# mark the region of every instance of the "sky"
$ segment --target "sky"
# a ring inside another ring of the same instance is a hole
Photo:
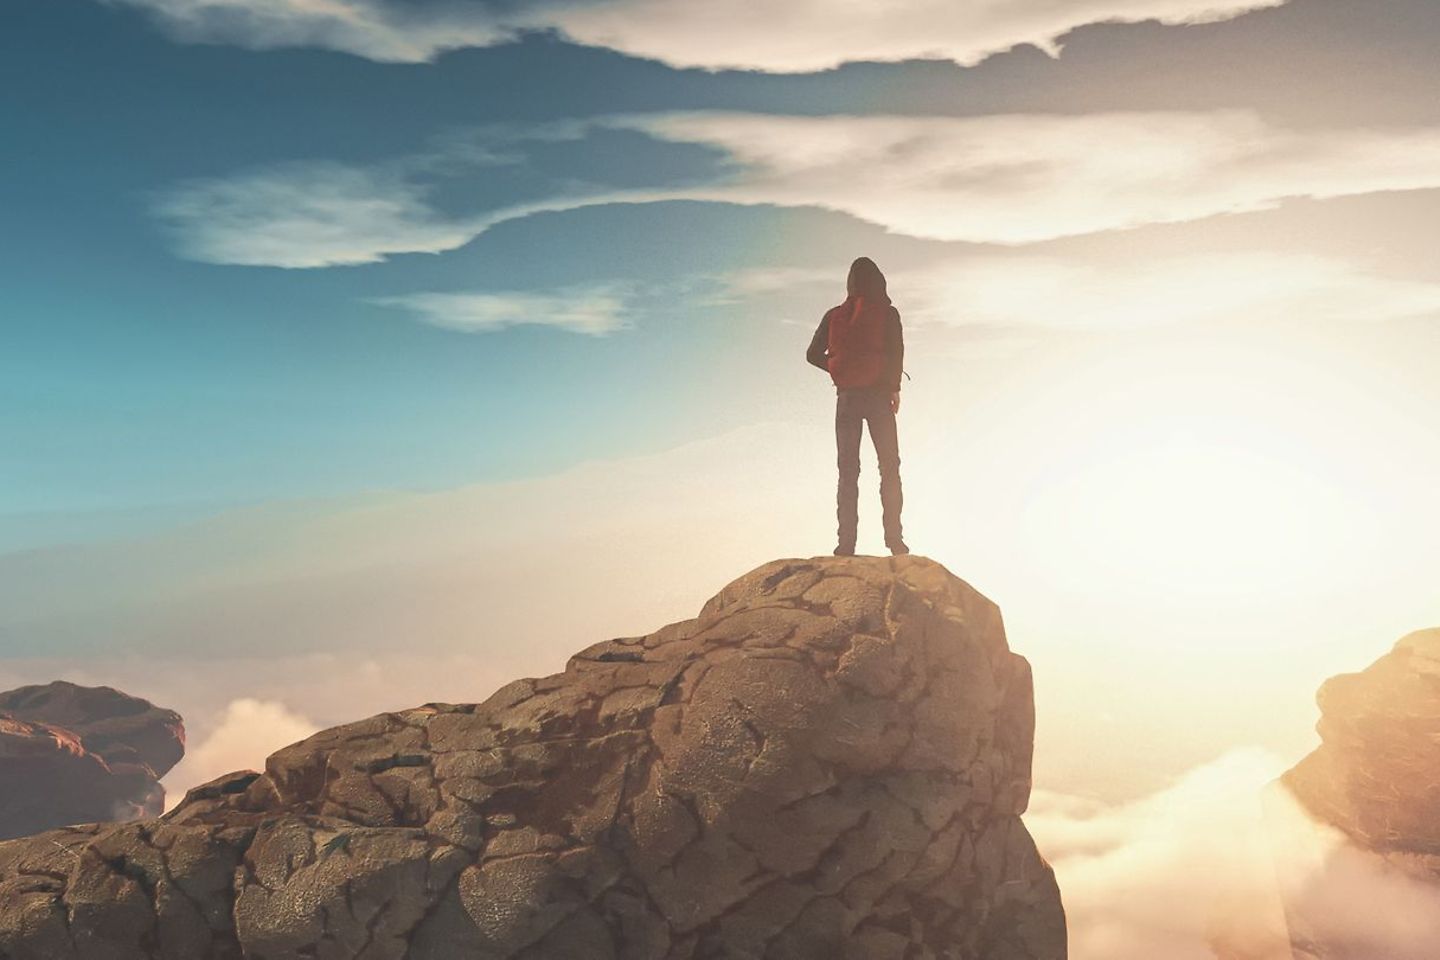
[[[855,255],[871,255],[888,274],[908,345],[900,422],[908,540],[1001,603],[1014,647],[1033,661],[1037,678],[1039,826],[1062,853],[1073,838],[1079,957],[1154,957],[1156,917],[1099,915],[1117,890],[1195,868],[1188,848],[1151,840],[1193,830],[1205,784],[1232,784],[1216,823],[1314,745],[1314,690],[1326,676],[1363,667],[1407,631],[1439,624],[1440,262],[1433,254],[1440,211],[1440,7],[1430,0],[902,0],[870,9],[820,0],[757,7],[743,0],[6,0],[0,22],[0,687],[63,677],[120,686],[185,713],[193,746],[172,793],[330,724],[427,700],[478,700],[508,678],[557,670],[574,649],[690,616],[725,582],[771,558],[826,553],[833,544],[832,388],[802,353]],[[1171,957],[1210,956],[1204,916],[1172,936]],[[880,550],[874,503],[864,501],[862,549]]]

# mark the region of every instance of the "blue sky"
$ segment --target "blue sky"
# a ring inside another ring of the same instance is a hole
[[[258,52],[172,43],[134,9],[69,2],[7,7],[6,89],[3,123],[12,136],[5,190],[5,445],[15,455],[0,487],[0,511],[11,514],[72,512],[195,503],[202,506],[383,487],[424,487],[542,472],[583,458],[648,449],[689,436],[699,419],[709,432],[742,422],[771,399],[709,388],[757,367],[779,374],[793,365],[779,332],[731,307],[697,305],[696,276],[766,261],[798,242],[807,216],[689,204],[590,210],[511,223],[446,256],[401,253],[383,264],[310,270],[200,263],[184,258],[153,213],[154,199],[179,182],[288,163],[381,164],[426,151],[432,141],[488,124],[540,124],[568,116],[715,99],[703,89],[658,98],[652,91],[672,79],[667,69],[542,38],[492,51],[465,51],[434,65],[383,65],[325,50]],[[646,149],[639,134],[599,135],[568,155],[537,148],[531,164],[471,169],[441,180],[438,201],[456,212],[502,207],[572,178],[646,187],[712,175],[718,158],[699,148]],[[469,336],[428,327],[365,300],[427,289],[496,289],[510,293],[612,285],[642,286],[626,309],[627,333],[602,339],[538,328]],[[757,357],[738,347],[753,337]]]
[[[3,318],[0,514],[17,545],[82,530],[111,511],[205,510],[229,504],[387,488],[417,489],[544,473],[584,459],[657,449],[795,410],[796,347],[835,291],[818,280],[860,250],[914,264],[978,254],[1113,257],[1151,220],[1183,221],[1180,250],[1214,242],[1214,217],[1267,208],[1257,229],[1278,236],[1309,214],[1266,177],[1309,177],[1298,192],[1372,197],[1429,181],[1423,171],[1395,171],[1388,158],[1434,122],[1433,5],[1388,0],[1373,12],[1328,0],[1235,4],[1212,23],[1186,24],[1205,3],[1116,4],[1173,22],[1083,26],[1108,8],[1084,1],[1053,21],[999,12],[955,25],[955,43],[901,22],[828,44],[823,23],[794,22],[816,38],[800,47],[740,28],[711,64],[687,22],[668,26],[642,3],[539,4],[519,22],[505,5],[357,3],[349,26],[314,22],[285,4],[264,5],[23,0],[0,13],[4,79]],[[1235,189],[1189,203],[1156,184],[1095,211],[1041,182],[1106,132],[1084,126],[1116,112],[1160,116],[1181,150],[1207,150],[1218,139],[1274,135],[1278,142]],[[906,192],[904,175],[857,202],[864,167],[756,172],[793,138],[850,149],[820,125],[869,117],[881,124],[940,122],[933,130],[861,131],[861,138],[893,137],[872,158],[1020,136],[1013,154],[956,169],[959,193],[935,181]],[[1345,229],[1303,235],[1303,246],[1338,246],[1357,270],[1371,270],[1385,235],[1430,222],[1435,192],[1409,193],[1408,212],[1349,217]],[[997,324],[952,317],[929,335],[936,342],[988,340]],[[481,316],[525,315],[541,323],[462,333],[423,322],[470,323]],[[1339,157],[1378,121],[1395,134],[1354,164]],[[804,275],[736,294],[735,277],[787,269]],[[1380,267],[1432,281],[1433,270],[1392,249]],[[1026,137],[1024,117],[1081,124]],[[764,129],[724,129],[723,116],[776,121]],[[567,42],[590,31],[612,36],[614,49]],[[986,198],[985,162],[1010,170]],[[1057,59],[1027,44],[1066,36]],[[1293,171],[1267,169],[1298,153]],[[773,155],[745,155],[760,140]]]

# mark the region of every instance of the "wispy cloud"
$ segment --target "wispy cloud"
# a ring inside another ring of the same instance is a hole
[[[226,43],[254,49],[309,47],[338,50],[382,62],[424,62],[449,49],[487,46],[513,39],[516,31],[485,3],[411,5],[391,0],[106,0],[111,3],[139,7],[150,11],[177,39],[193,42]]]
[[[928,239],[1009,245],[1273,208],[1289,198],[1329,198],[1440,186],[1440,129],[1392,130],[1337,129],[1295,130],[1274,127],[1249,112],[1109,113],[1084,116],[1014,115],[971,118],[891,116],[810,117],[724,113],[696,113],[602,118],[586,123],[488,132],[484,149],[445,147],[372,169],[328,163],[297,163],[180,184],[158,201],[154,212],[173,232],[182,256],[223,264],[316,267],[377,262],[395,254],[454,250],[495,224],[535,214],[614,202],[688,200],[821,208],[844,212],[901,234]],[[431,198],[430,178],[474,176],[503,152],[510,163],[523,158],[527,140],[567,141],[579,158],[586,148],[584,130],[598,128],[639,130],[660,142],[698,144],[724,152],[734,161],[725,178],[694,186],[619,189],[557,181],[551,196],[477,214],[447,214]]]
[[[650,192],[579,188],[572,182],[556,182],[553,195],[474,213],[447,213],[434,199],[434,185],[439,179],[472,176],[525,162],[527,145],[581,140],[595,124],[556,122],[522,126],[500,125],[445,133],[424,150],[367,167],[326,161],[293,161],[221,176],[186,180],[158,193],[150,211],[172,236],[176,252],[190,260],[225,265],[313,268],[378,263],[398,254],[448,252],[464,245],[493,225],[543,212],[561,211],[618,200],[651,199]]]
[[[1254,251],[1102,264],[1045,257],[973,257],[958,263],[899,273],[898,283],[915,305],[907,315],[922,321],[964,325],[1098,329],[1119,329],[1183,323],[1372,322],[1440,314],[1440,284],[1375,275],[1345,261],[1306,255]]]
[[[1250,11],[1283,4],[1285,0],[999,0],[959,3],[948,0],[908,0],[880,5],[858,5],[835,0],[807,0],[767,6],[762,17],[751,0],[554,0],[520,4],[472,2],[405,3],[398,0],[109,0],[147,9],[183,40],[231,43],[253,48],[316,47],[335,49],[380,61],[409,62],[429,60],[445,50],[503,43],[525,31],[555,30],[576,41],[683,66],[755,69],[782,72],[819,70],[854,60],[899,60],[919,57],[948,58],[967,64],[1024,42],[1054,49],[1057,39],[1076,27],[1095,22],[1157,20],[1173,24],[1229,19]]]
[[[423,323],[460,332],[489,332],[522,325],[547,326],[595,336],[602,336],[627,327],[627,297],[614,286],[602,286],[543,293],[524,292],[424,293],[371,299],[371,303],[407,310]]]
[[[477,225],[450,220],[427,201],[424,188],[396,174],[338,164],[309,162],[283,165],[224,178],[197,180],[179,184],[154,204],[154,213],[173,234],[179,252],[190,259],[221,264],[306,268],[373,263],[395,253],[436,253],[457,248],[475,236]]]
[[[985,328],[1115,330],[1192,323],[1374,322],[1440,315],[1440,283],[1377,275],[1343,259],[1264,251],[1239,251],[1232,253],[1126,259],[1122,262],[1017,253],[975,253],[890,272],[890,288],[908,323]],[[788,295],[798,287],[835,286],[834,270],[781,268],[744,271],[722,279],[725,296],[732,301]]]
[[[713,113],[676,114],[620,120],[664,140],[710,146],[727,152],[741,169],[730,181],[686,192],[693,199],[819,207],[845,212],[903,234],[940,240],[1016,244],[1156,223],[1190,221],[1219,214],[1268,209],[1291,197],[1324,198],[1440,186],[1440,130],[1282,130],[1245,111],[967,117],[856,116],[809,117]]]
[[[1023,0],[954,3],[950,0],[905,0],[883,4],[856,4],[835,0],[812,0],[766,5],[762,16],[750,0],[702,0],[678,4],[669,0],[620,0],[608,3],[574,3],[555,11],[553,24],[576,40],[684,66],[793,72],[818,70],[857,60],[900,60],[920,57],[952,59],[965,65],[1025,42],[1055,50],[1057,39],[1076,27],[1095,22],[1160,20],[1171,24],[1228,19],[1253,10],[1281,5],[1285,0]]]

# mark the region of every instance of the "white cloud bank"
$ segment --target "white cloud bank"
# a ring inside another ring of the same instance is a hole
[[[178,185],[154,210],[174,232],[181,255],[210,263],[302,267],[371,263],[402,252],[440,252],[461,246],[496,223],[529,215],[620,201],[691,200],[822,208],[849,214],[901,234],[936,240],[1015,245],[1086,234],[1273,208],[1288,198],[1332,198],[1386,191],[1440,188],[1440,129],[1295,131],[1274,127],[1250,112],[1124,113],[1082,116],[1018,115],[979,117],[808,117],[721,113],[671,114],[601,119],[594,126],[640,130],[662,141],[710,146],[731,156],[739,171],[725,181],[682,189],[603,191],[554,198],[464,219],[450,217],[427,200],[425,187],[398,173],[322,164],[295,164]]]
[[[705,145],[726,151],[743,169],[732,181],[685,192],[688,199],[819,207],[848,213],[899,233],[936,240],[1012,244],[1273,208],[1286,198],[1326,198],[1440,186],[1440,129],[1394,130],[1333,129],[1300,131],[1277,128],[1247,110],[965,117],[853,116],[810,117],[712,113],[675,114],[620,121],[667,141]]]
[[[399,177],[333,163],[295,163],[223,178],[190,181],[177,186],[156,204],[152,212],[175,233],[183,253],[191,259],[218,264],[302,268],[373,263],[396,253],[437,253],[464,245],[477,231],[472,224],[450,221],[426,201],[424,189]]]
[[[1038,792],[1025,819],[1039,846],[1055,868],[1066,905],[1073,960],[1214,960],[1216,941],[1223,939],[1246,947],[1243,956],[1280,957],[1265,950],[1285,944],[1285,929],[1261,804],[1262,789],[1286,767],[1282,761],[1256,751],[1238,751],[1187,774],[1168,789],[1127,804],[1105,805],[1054,793]]]
[[[230,702],[221,712],[213,732],[197,744],[190,747],[182,761],[166,778],[167,805],[178,803],[189,789],[231,772],[248,769],[263,770],[264,761],[271,753],[311,735],[319,728],[305,717],[293,712],[282,703],[243,697]]]
[[[602,336],[626,328],[627,297],[613,287],[602,287],[567,289],[550,293],[513,292],[425,293],[373,299],[372,303],[406,310],[424,323],[450,330],[470,333],[491,332],[522,325],[546,326],[594,336]]]
[[[1258,750],[1237,750],[1187,773],[1170,787],[1127,804],[1105,805],[1055,793],[1038,793],[1025,820],[1055,868],[1067,909],[1072,960],[1292,960],[1291,931],[1354,957],[1431,960],[1440,937],[1440,887],[1414,881],[1377,858],[1349,846],[1338,831],[1312,821],[1288,793],[1272,784],[1288,763]]]
[[[511,40],[526,30],[555,30],[574,41],[687,67],[755,69],[778,72],[814,71],[850,61],[946,58],[967,64],[1025,42],[1055,50],[1057,40],[1076,27],[1103,21],[1137,22],[1154,19],[1173,24],[1226,20],[1253,10],[1282,5],[1286,0],[1059,0],[901,0],[895,3],[860,5],[832,0],[796,0],[780,4],[759,4],[752,0],[563,0],[492,6],[482,2],[401,3],[394,0],[109,0],[148,9],[179,38],[192,41],[230,43],[252,48],[322,47],[386,62],[424,62],[449,49],[487,46]]]

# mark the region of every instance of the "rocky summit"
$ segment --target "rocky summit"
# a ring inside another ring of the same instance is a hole
[[[184,755],[185,735],[180,715],[108,687],[89,688],[62,681],[0,693],[0,838],[14,838],[63,825],[104,820],[128,820],[162,813],[165,795],[159,781]]]
[[[330,729],[272,755],[263,773],[237,773],[196,789],[166,817],[121,825],[78,827],[0,844],[0,956],[8,960],[264,958],[514,958],[528,960],[688,960],[702,958],[1060,960],[1066,956],[1065,921],[1056,882],[1020,819],[1030,792],[1034,715],[1029,664],[1008,648],[998,607],[932,561],[908,557],[776,561],[726,586],[694,619],[584,649],[555,677],[511,683],[479,705],[431,704]]]

